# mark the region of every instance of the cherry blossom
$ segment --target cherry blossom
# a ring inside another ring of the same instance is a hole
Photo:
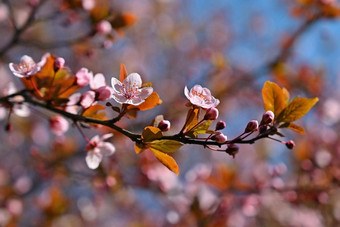
[[[29,56],[25,55],[23,56],[22,56],[19,64],[9,63],[9,67],[13,74],[19,78],[28,77],[36,73],[40,70],[40,65],[39,65]]]
[[[141,88],[142,84],[141,76],[137,73],[130,73],[124,80],[122,84],[119,80],[115,79],[117,78],[112,78],[113,96],[112,96],[115,101],[121,104],[127,104],[138,105],[144,102],[146,98],[150,96],[153,91],[153,87],[149,87]]]
[[[56,116],[51,118],[50,117],[49,123],[50,121],[50,126],[51,130],[54,134],[58,136],[62,136],[68,129],[69,128],[69,124],[67,120],[59,115]]]
[[[82,68],[76,73],[75,78],[76,76],[76,81],[77,85],[82,86],[82,87],[87,86],[90,82],[93,76],[93,73],[91,72],[86,68]]]
[[[190,91],[190,93],[187,87],[185,87],[184,92],[185,95],[189,100],[192,104],[203,108],[206,109],[213,108],[217,106],[220,102],[219,100],[212,96],[210,91],[208,88],[204,88],[200,85],[195,85]]]
[[[113,89],[107,86],[106,86],[104,74],[98,73],[90,79],[90,88],[96,93],[96,97],[95,99],[100,101],[104,101],[111,97],[113,91],[111,90]]]
[[[85,159],[87,164],[90,169],[96,169],[99,165],[102,160],[103,156],[108,156],[112,155],[115,151],[115,148],[113,144],[103,141],[105,140],[112,137],[113,135],[111,132],[110,134],[106,134],[100,137],[99,135],[94,136],[89,142],[89,143],[86,147],[87,152],[86,159]]]
[[[24,100],[22,96],[18,95],[19,96],[15,96],[10,99],[12,101],[15,103],[12,108],[12,112],[16,115],[20,117],[27,117],[30,115],[30,111],[29,107],[25,104],[21,104],[22,101]],[[3,94],[6,95],[4,96],[13,94],[18,91],[17,90],[14,84],[11,81],[11,84],[10,82],[6,88],[5,87]],[[6,116],[6,108],[2,107],[0,107],[0,119],[4,119]]]
[[[82,94],[80,103],[83,108],[86,109],[90,107],[91,105],[95,104],[95,92],[93,91],[88,91],[83,94]]]
[[[82,93],[75,93],[73,94],[68,98],[69,100],[66,105],[65,111],[66,110],[68,112],[73,114],[77,114],[78,106],[79,103],[82,95],[80,94]]]

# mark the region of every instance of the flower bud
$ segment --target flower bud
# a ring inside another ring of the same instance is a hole
[[[268,112],[264,113],[261,121],[261,125],[265,125],[273,122],[274,118],[274,113],[271,111],[266,111]]]
[[[227,136],[222,133],[223,132],[218,132],[218,133],[212,136],[211,139],[216,141],[218,143],[222,144],[226,142],[227,140]]]
[[[105,35],[110,33],[112,30],[112,25],[107,20],[103,20],[101,21],[96,25],[96,29],[98,33]]]
[[[107,86],[103,86],[99,88],[95,91],[96,93],[96,100],[103,101],[104,101],[111,97],[112,93],[111,89],[109,89],[111,88]]]
[[[257,131],[258,129],[258,127],[259,125],[257,120],[253,120],[248,123],[246,128],[244,132],[246,133],[251,132]]]
[[[235,144],[228,144],[226,151],[226,153],[227,153],[235,158],[235,156],[238,152],[239,150],[239,146]]]
[[[286,147],[289,149],[293,149],[295,146],[295,142],[293,140],[289,140],[291,141],[285,142]]]
[[[267,126],[263,125],[261,125],[260,127],[259,125],[259,130],[260,134],[261,134],[267,131]]]
[[[218,117],[219,113],[218,109],[217,109],[213,107],[211,108],[209,108],[206,112],[205,117],[204,115],[204,120],[216,120]]]
[[[224,129],[226,127],[226,123],[224,121],[221,121],[217,122],[215,129],[216,131]]]
[[[64,58],[58,57],[54,62],[54,70],[55,72],[59,70],[59,69],[64,67],[65,62]]]
[[[40,0],[27,0],[28,5],[32,7],[36,7],[40,4]]]
[[[170,121],[166,120],[162,120],[158,125],[158,128],[162,131],[167,131],[169,130],[171,125]]]
[[[91,79],[93,76],[92,72],[89,72],[87,68],[82,68],[76,73],[75,78],[76,76],[76,84],[82,87],[86,86],[90,83]]]

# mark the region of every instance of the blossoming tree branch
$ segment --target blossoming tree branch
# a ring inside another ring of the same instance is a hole
[[[100,164],[103,157],[112,155],[115,151],[115,146],[109,140],[114,134],[97,135],[90,139],[83,132],[84,127],[94,129],[98,126],[105,126],[117,131],[131,139],[135,144],[135,150],[137,154],[147,151],[152,152],[160,162],[172,171],[179,175],[179,168],[176,162],[170,155],[176,151],[185,144],[195,144],[214,151],[224,152],[234,157],[239,150],[238,144],[253,144],[258,140],[266,138],[284,144],[291,150],[295,147],[294,141],[283,141],[277,137],[284,137],[281,131],[282,128],[287,128],[302,134],[306,131],[294,122],[305,115],[317,102],[319,98],[311,98],[297,97],[290,100],[289,92],[285,89],[270,81],[265,82],[262,91],[265,112],[259,120],[252,120],[248,122],[237,137],[230,139],[220,131],[226,127],[226,123],[221,120],[217,121],[219,116],[218,106],[220,101],[212,95],[210,90],[200,85],[196,85],[190,89],[184,87],[184,94],[188,100],[186,104],[188,111],[183,123],[181,130],[170,135],[164,135],[163,133],[170,130],[172,124],[161,115],[155,117],[151,125],[147,125],[141,134],[136,134],[116,125],[116,123],[124,117],[135,119],[139,111],[147,111],[162,103],[160,97],[152,87],[152,83],[142,83],[141,76],[137,73],[127,74],[125,66],[121,65],[119,78],[112,77],[110,87],[106,84],[104,75],[100,73],[94,75],[87,68],[82,68],[74,73],[66,66],[63,58],[45,54],[37,64],[31,57],[24,55],[18,64],[10,63],[9,67],[13,75],[21,79],[25,89],[18,91],[12,86],[7,90],[6,96],[0,98],[1,108],[8,110],[8,122],[6,129],[11,130],[10,116],[14,114],[24,117],[29,115],[30,106],[37,106],[53,113],[49,116],[50,130],[58,136],[63,135],[68,129],[70,123],[77,128],[86,141],[86,162],[89,168],[96,169]],[[116,112],[116,116],[110,119],[106,117],[109,110]],[[119,106],[112,104],[117,102]]]

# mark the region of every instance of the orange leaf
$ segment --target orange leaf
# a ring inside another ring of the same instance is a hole
[[[184,132],[188,131],[189,130],[195,126],[196,124],[197,126],[198,120],[199,111],[200,109],[198,108],[193,108],[189,109],[186,119],[186,124]]]
[[[179,168],[175,160],[170,156],[156,149],[150,148],[149,148],[155,155],[158,160],[165,166],[170,170],[178,175],[179,175]]]
[[[142,138],[144,141],[145,142],[152,141],[158,139],[162,137],[162,133],[160,129],[155,127],[149,126],[147,127],[145,127],[142,133]]]
[[[131,13],[123,13],[118,15],[111,21],[111,23],[113,28],[118,29],[132,25],[136,20],[136,17]]]
[[[312,99],[306,98],[294,98],[278,117],[277,120],[283,122],[292,122],[297,120],[302,117],[309,112],[310,109],[317,103],[319,99],[317,97],[315,98],[310,98]]]
[[[102,110],[106,109],[105,106],[104,106],[97,104],[95,105],[94,105],[85,110],[83,114],[81,114],[85,117],[92,118],[100,120],[106,120],[106,113],[104,112],[99,112]]]
[[[156,106],[161,104],[162,102],[162,101],[159,97],[159,95],[155,92],[153,92],[144,102],[137,106],[130,105],[126,108],[129,110],[133,110],[134,109],[142,111],[148,110],[154,108]]]
[[[293,123],[290,123],[288,127],[290,129],[296,132],[301,134],[305,134],[305,132],[304,128],[300,126]]]
[[[136,154],[140,154],[141,153],[146,149],[142,144],[138,143],[136,143],[135,146],[135,150]]]
[[[272,111],[274,114],[275,118],[279,115],[286,106],[286,97],[284,93],[280,87],[275,83],[274,82],[267,81],[264,85],[262,90],[262,94],[264,103],[264,107],[265,111]]]
[[[144,102],[138,106],[136,106],[140,109],[139,110],[143,111],[151,109],[158,105],[159,105],[163,102],[162,101],[159,96],[156,92],[154,92],[144,101],[146,102]]]
[[[120,82],[123,82],[126,77],[127,77],[127,73],[126,68],[124,64],[121,64],[120,67],[120,74],[119,78]]]
[[[173,153],[177,151],[183,144],[181,142],[172,140],[155,140],[151,142],[146,145],[150,148],[156,149],[164,153]]]

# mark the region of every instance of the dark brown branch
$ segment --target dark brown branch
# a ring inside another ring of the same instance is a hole
[[[21,35],[33,22],[35,18],[35,16],[38,10],[47,0],[41,0],[39,4],[35,7],[32,7],[32,9],[27,19],[23,25],[19,28],[16,27],[16,24],[14,24],[15,31],[9,43],[4,46],[0,51],[0,56],[2,56],[9,50],[17,44],[19,43]],[[13,22],[15,23],[13,17]],[[8,4],[10,4],[9,1]]]
[[[63,116],[74,122],[82,122],[96,124],[108,127],[117,131],[121,133],[129,138],[135,142],[142,142],[141,135],[129,131],[120,127],[115,124],[120,118],[120,117],[109,120],[101,120],[85,117],[80,115],[74,114],[67,112],[62,109],[57,108],[48,104],[37,100],[31,97],[31,91],[23,90],[16,93],[0,98],[0,102],[13,104],[17,104],[10,99],[15,96],[20,95],[24,98],[24,102],[28,103],[32,105],[40,107]],[[220,147],[231,143],[236,144],[252,144],[259,140],[264,138],[268,138],[271,133],[271,129],[266,132],[261,134],[251,139],[245,140],[238,138],[228,141],[223,144],[220,144],[214,141],[200,140],[186,137],[180,134],[176,134],[171,136],[164,136],[159,140],[171,140],[178,141],[184,144],[193,144],[200,145],[205,147],[210,145],[211,146],[216,146]]]

